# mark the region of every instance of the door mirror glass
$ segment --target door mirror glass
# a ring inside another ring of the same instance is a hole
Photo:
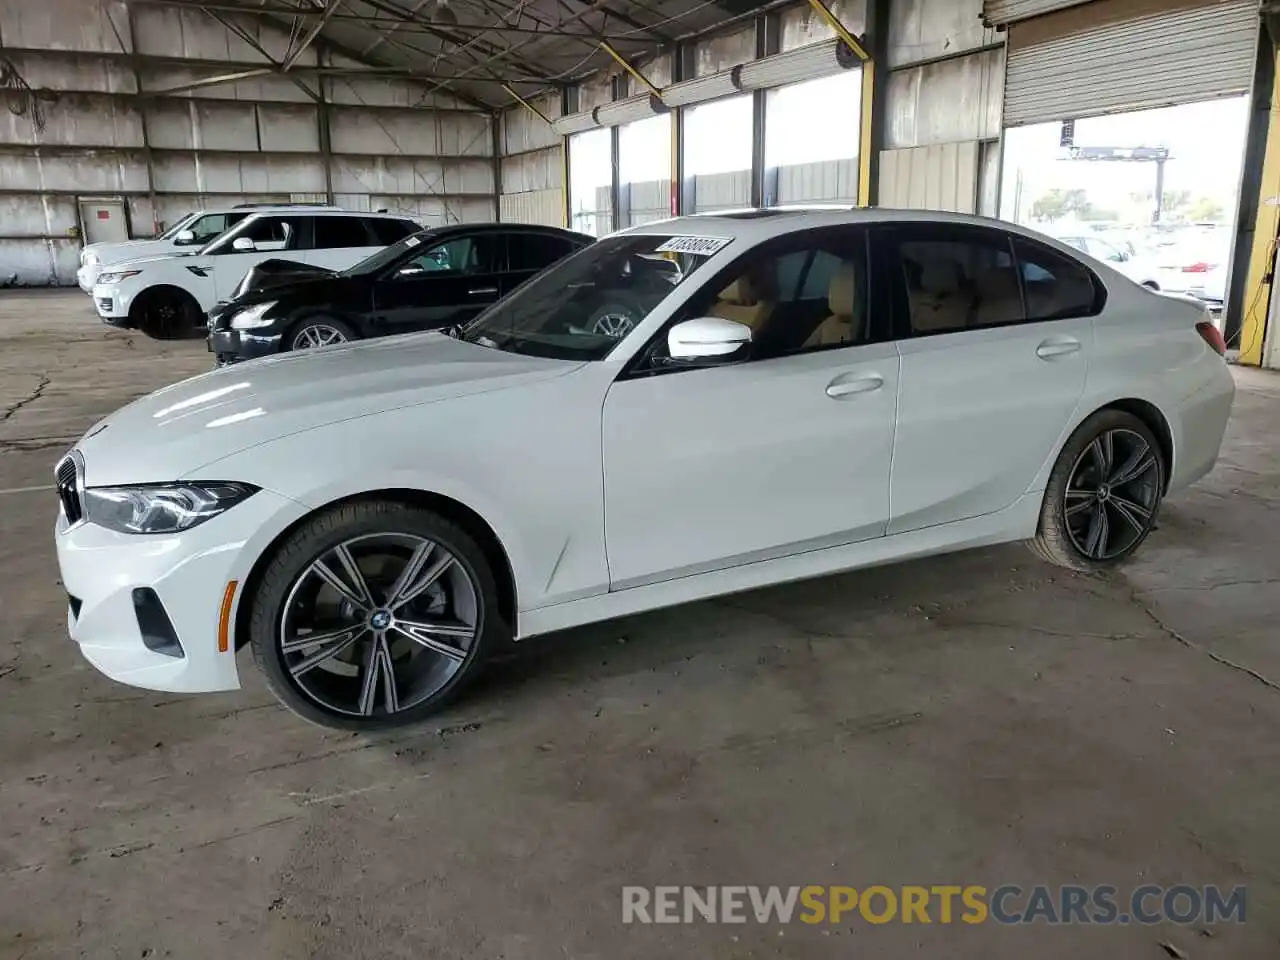
[[[179,232],[174,238],[175,245],[190,245],[197,242],[194,232],[190,228]]]
[[[675,361],[703,361],[729,360],[752,341],[751,327],[735,321],[714,317],[701,317],[676,324],[668,333],[668,356]]]
[[[254,241],[247,237],[242,236],[236,238],[233,243],[233,249],[242,252],[251,252],[255,250],[256,246]]]

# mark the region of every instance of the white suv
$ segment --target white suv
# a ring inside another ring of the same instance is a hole
[[[158,237],[151,239],[94,243],[86,245],[81,251],[77,278],[80,288],[90,294],[100,272],[107,266],[143,257],[173,254],[188,251],[194,252],[246,218],[256,212],[294,211],[305,207],[328,209],[322,205],[262,204],[247,203],[223,208],[208,208],[188,214]]]
[[[92,293],[101,320],[115,326],[139,328],[150,335],[160,337],[179,335],[205,322],[207,313],[218,301],[229,298],[248,270],[263,260],[278,256],[309,265],[335,269],[348,268],[376,251],[422,229],[422,225],[407,217],[388,214],[360,213],[332,208],[291,208],[287,210],[257,211],[194,253],[141,258],[118,263],[98,274]]]

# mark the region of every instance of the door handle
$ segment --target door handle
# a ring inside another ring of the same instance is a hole
[[[1036,347],[1036,353],[1039,358],[1047,360],[1076,353],[1082,348],[1079,341],[1073,337],[1059,336],[1044,340]]]
[[[472,296],[477,296],[494,294],[498,293],[498,287],[485,287],[481,288],[468,289],[468,294]]]
[[[839,377],[829,383],[826,389],[827,395],[834,399],[842,399],[877,390],[881,388],[884,382],[882,377],[875,374],[851,379]]]

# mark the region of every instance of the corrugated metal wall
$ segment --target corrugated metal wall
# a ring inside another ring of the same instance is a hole
[[[358,209],[388,209],[416,214],[429,223],[494,219],[493,135],[488,114],[462,111],[448,96],[423,97],[424,87],[388,78],[328,77],[318,90],[326,100],[331,148],[328,171],[322,149],[322,112],[313,99],[289,78],[266,76],[159,97],[157,91],[266,64],[259,52],[200,11],[102,0],[0,0],[4,55],[39,94],[46,125],[39,131],[31,118],[0,110],[0,284],[72,284],[81,241],[68,234],[78,226],[76,196],[123,198],[134,236],[147,236],[200,206],[260,200],[324,201],[331,186],[335,202]],[[242,24],[271,55],[282,57],[289,38],[250,18]],[[355,65],[314,47],[304,53],[298,64]]]
[[[1005,53],[1002,34],[981,24],[982,0],[899,0],[891,6],[889,45],[890,71],[886,99],[886,148],[880,155],[880,205],[897,207],[936,209],[993,214],[998,182],[998,142],[1000,137]]]
[[[504,111],[501,116],[501,220],[510,222],[533,223],[560,226],[564,223],[563,168],[561,140],[546,122],[523,106],[518,105]],[[561,115],[559,96],[549,95],[534,99],[531,103],[550,120]]]

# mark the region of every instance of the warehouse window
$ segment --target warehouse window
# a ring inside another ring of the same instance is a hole
[[[699,212],[746,207],[750,204],[751,188],[753,103],[751,95],[742,95],[687,108],[684,119],[685,175],[694,179],[695,200],[693,209]]]
[[[765,197],[767,203],[778,205],[824,202],[857,203],[860,139],[861,69],[851,69],[832,76],[794,84],[767,91],[765,103],[765,168],[777,172],[769,177],[775,195]]]
[[[569,180],[571,228],[600,237],[613,231],[612,190],[612,134],[610,129],[597,129],[573,135],[569,139]]]
[[[671,139],[672,121],[669,115],[661,115],[621,126],[619,130],[619,165],[620,179],[627,207],[625,222],[629,225],[637,225],[667,218],[671,213]]]

